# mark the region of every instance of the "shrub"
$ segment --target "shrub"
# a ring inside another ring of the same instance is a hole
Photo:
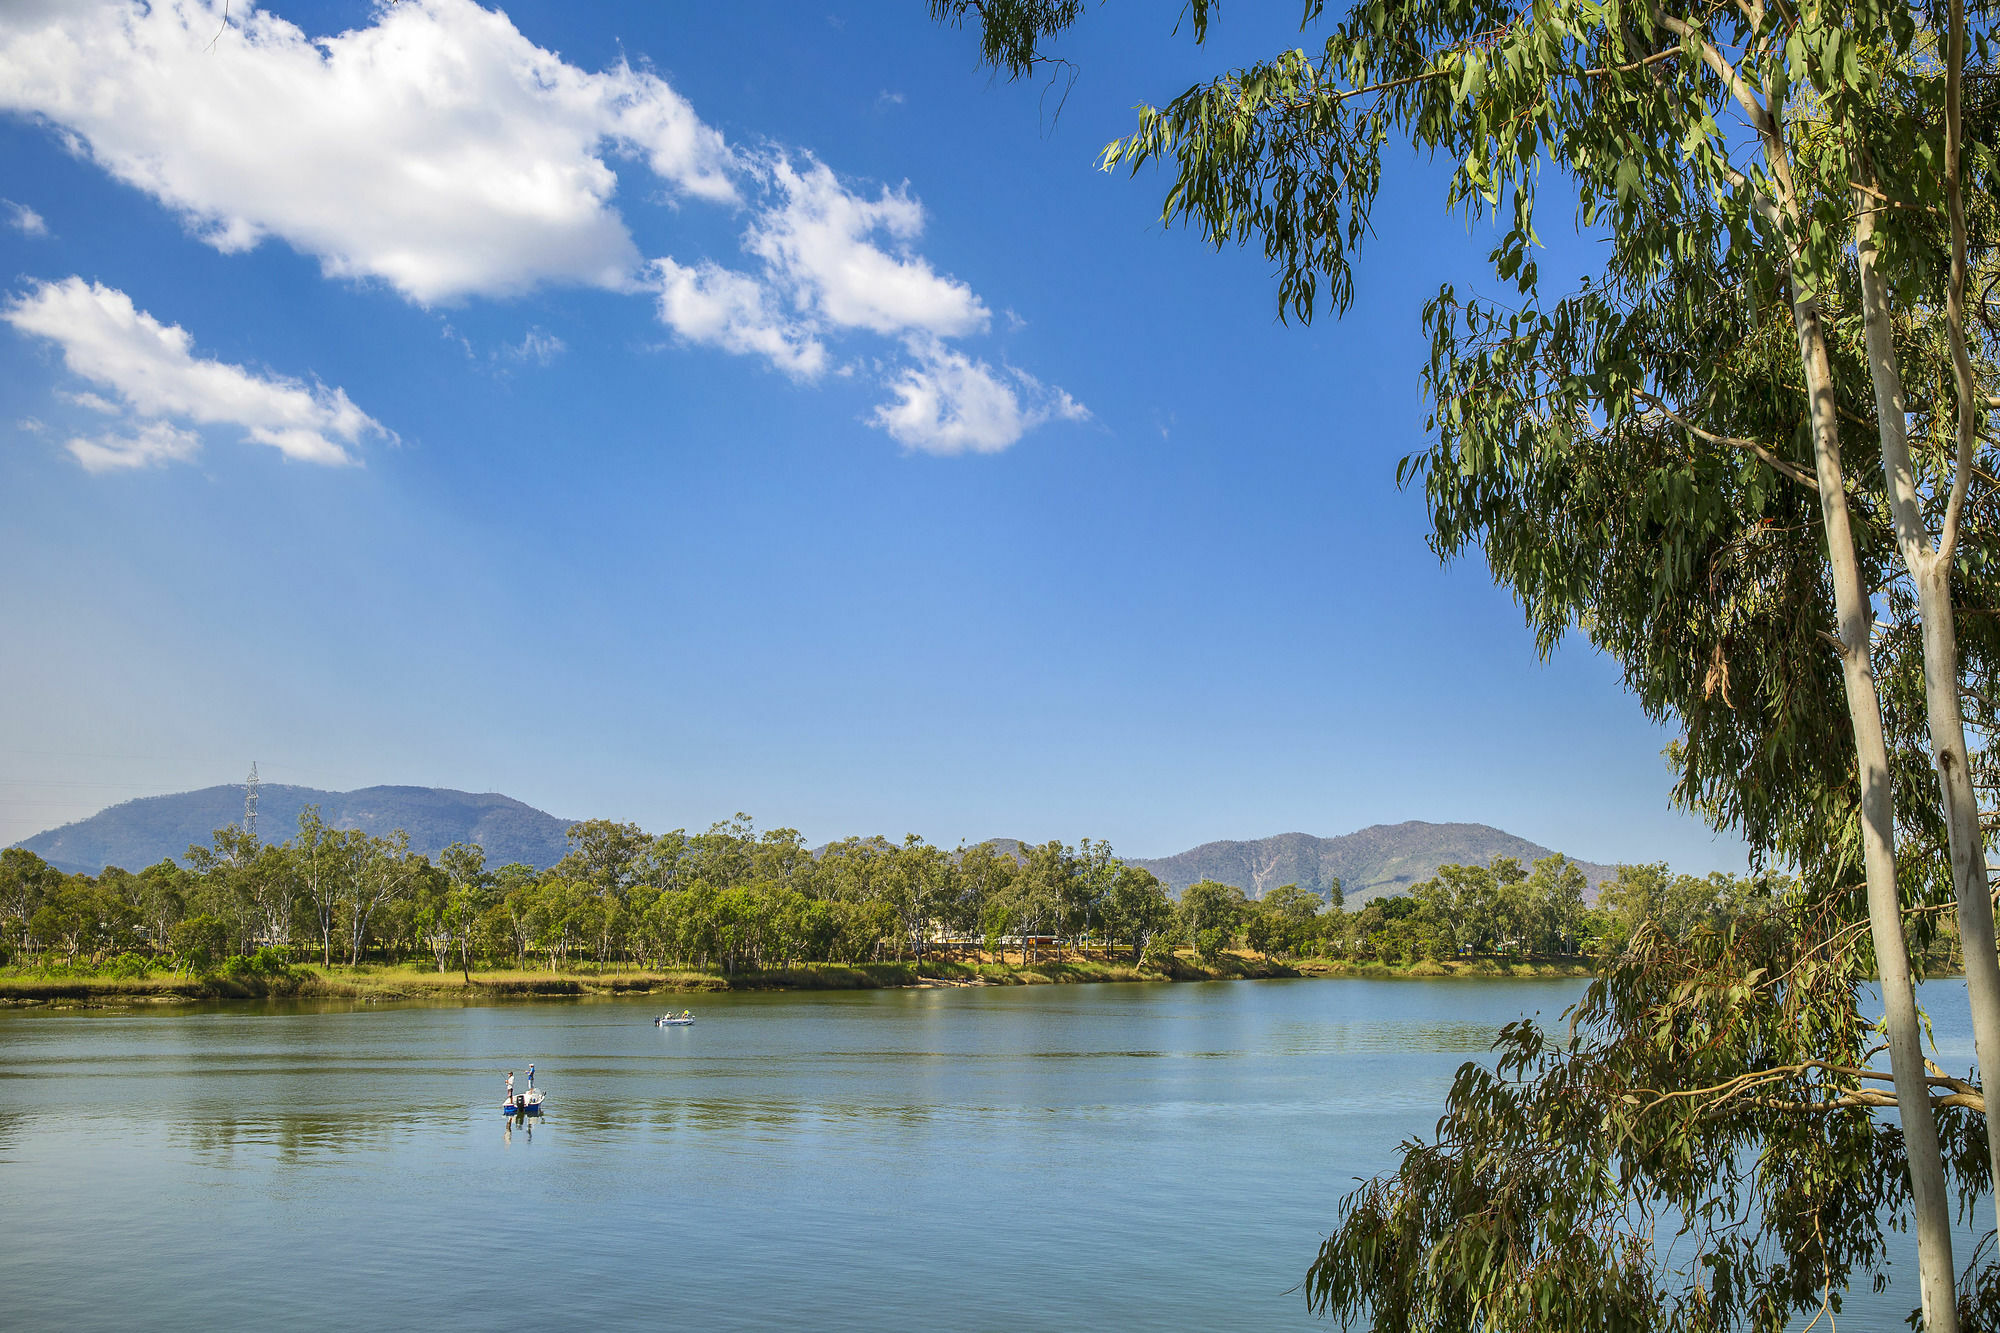
[[[206,975],[214,966],[218,957],[227,946],[230,931],[226,923],[211,915],[200,914],[185,918],[173,926],[170,935],[175,958],[181,968],[195,975]]]
[[[292,974],[288,950],[266,946],[258,949],[252,955],[234,955],[226,961],[222,969],[223,975],[231,979],[242,979],[248,977],[273,978],[287,978]]]
[[[149,957],[128,951],[108,960],[101,971],[103,975],[113,979],[136,980],[147,978],[153,970],[153,962]]]

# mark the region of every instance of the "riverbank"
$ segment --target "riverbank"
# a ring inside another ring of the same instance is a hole
[[[851,965],[817,964],[726,973],[714,968],[550,972],[543,970],[478,970],[469,977],[412,966],[296,967],[282,974],[194,977],[164,973],[144,977],[0,975],[0,1005],[130,1004],[266,998],[489,1000],[644,994],[691,994],[736,991],[830,990],[1236,980],[1312,977],[1422,978],[1590,976],[1588,961],[1511,963],[1489,960],[1404,964],[1307,959],[1284,962],[1233,951],[1206,965],[1185,952],[1164,963],[1072,959],[1020,962],[940,960]]]
[[[1421,961],[1410,964],[1319,959],[1298,960],[1292,966],[1298,975],[1310,977],[1354,977],[1378,979],[1507,978],[1532,979],[1567,978],[1587,978],[1597,975],[1596,963],[1587,958],[1565,958],[1524,961],[1511,961],[1488,958],[1442,961]]]
[[[742,969],[730,974],[715,968],[581,970],[555,973],[544,970],[481,970],[466,976],[411,966],[298,966],[282,974],[193,977],[164,973],[144,977],[0,975],[0,1003],[153,1002],[284,997],[350,999],[490,999],[662,993],[677,994],[736,991],[829,990],[1271,978],[1302,975],[1296,968],[1252,956],[1229,954],[1210,967],[1179,957],[1166,969],[1099,960],[1047,960],[1028,964],[939,960],[848,965],[807,964],[775,969]]]

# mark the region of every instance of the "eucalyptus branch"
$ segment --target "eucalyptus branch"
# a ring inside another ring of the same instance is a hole
[[[1644,391],[1634,391],[1634,397],[1643,400],[1663,415],[1697,437],[1712,444],[1733,448],[1751,453],[1780,474],[1817,494],[1819,487],[1816,478],[1802,468],[1782,458],[1766,446],[1756,441],[1712,433],[1695,425],[1655,396]]]
[[[1663,11],[1655,9],[1655,20],[1668,31],[1685,40],[1693,39],[1700,58],[1720,80],[1749,117],[1752,127],[1767,138],[1776,135],[1778,127],[1773,116],[1727,58],[1698,27]]]
[[[1965,0],[1950,0],[1945,71],[1945,138],[1943,170],[1946,208],[1950,227],[1950,267],[1946,292],[1947,330],[1958,398],[1957,447],[1956,467],[1938,546],[1938,559],[1949,563],[1959,539],[1965,498],[1976,448],[1976,383],[1967,343],[1965,305],[1967,270],[1967,243],[1961,158],[1963,154],[1962,77],[1966,45]]]
[[[1662,1092],[1651,1089],[1639,1090],[1653,1094],[1653,1100],[1644,1104],[1641,1111],[1649,1111],[1674,1101],[1714,1097],[1711,1109],[1749,1089],[1816,1071],[1854,1079],[1894,1084],[1894,1076],[1888,1071],[1818,1059],[1810,1059],[1790,1064],[1752,1071],[1711,1087]],[[1945,1089],[1957,1098],[1948,1104],[1968,1106],[1984,1114],[1983,1094],[1978,1086],[1964,1080],[1945,1075],[1932,1064],[1924,1080],[1929,1086]],[[1855,1089],[1851,1095],[1879,1095],[1868,1089]],[[1883,1105],[1895,1105],[1893,1094],[1879,1094],[1889,1098]],[[1627,1099],[1635,1099],[1634,1093],[1626,1093]]]

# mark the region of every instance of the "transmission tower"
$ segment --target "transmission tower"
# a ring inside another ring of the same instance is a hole
[[[256,836],[256,822],[259,791],[259,780],[257,764],[253,761],[246,783],[244,829],[250,841],[254,843]]]

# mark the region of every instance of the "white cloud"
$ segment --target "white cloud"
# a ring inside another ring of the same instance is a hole
[[[735,271],[706,260],[690,267],[667,257],[653,263],[660,319],[687,341],[760,356],[795,379],[814,380],[828,368],[827,337],[854,329],[935,341],[983,330],[991,319],[987,308],[965,283],[940,274],[910,248],[923,229],[923,206],[904,189],[867,197],[847,187],[823,164],[807,159],[802,170],[780,154],[761,163],[756,176],[761,189],[742,245],[761,264],[758,273]]]
[[[508,359],[520,362],[532,362],[545,368],[567,350],[567,345],[562,339],[539,328],[530,328],[524,335],[521,343],[504,347],[504,354]]]
[[[985,329],[990,317],[986,307],[965,283],[935,274],[928,262],[908,248],[923,229],[923,207],[906,190],[884,190],[872,201],[847,190],[825,165],[809,160],[802,172],[780,157],[768,165],[768,178],[777,199],[752,225],[745,248],[765,262],[772,281],[799,307],[815,312],[831,324],[889,334],[919,331],[938,336],[957,336]],[[876,243],[877,236],[888,240],[891,250]]]
[[[6,209],[8,224],[28,237],[44,237],[50,234],[45,219],[34,209],[11,200],[0,199],[0,205]]]
[[[145,419],[139,434],[118,443],[107,439],[90,446],[89,460],[73,441],[70,449],[88,466],[137,466],[112,460],[138,455],[138,463],[188,456],[178,437],[153,431],[168,418],[199,425],[229,425],[297,460],[325,464],[354,462],[350,450],[365,434],[389,434],[349,400],[344,390],[254,373],[242,367],[194,355],[192,336],[178,326],[163,325],[119,290],[75,278],[37,284],[0,308],[0,316],[20,331],[58,344],[68,371],[115,394],[133,416]]]
[[[761,355],[795,379],[811,380],[826,368],[827,350],[805,323],[783,316],[765,283],[707,262],[691,268],[666,258],[655,262],[659,319],[687,341],[715,346],[737,353]]]
[[[142,424],[132,435],[103,434],[95,438],[73,437],[64,446],[85,470],[95,473],[138,468],[191,459],[199,451],[200,439],[196,434],[159,420]]]
[[[193,0],[81,0],[73,5],[0,6],[0,107],[44,118],[67,133],[101,167],[181,213],[205,241],[226,252],[245,250],[272,234],[320,260],[329,276],[380,278],[418,303],[518,292],[549,281],[623,289],[641,265],[638,251],[611,200],[619,181],[606,156],[633,156],[684,194],[716,201],[733,199],[732,160],[723,139],[662,79],[622,64],[598,74],[581,70],[526,39],[506,16],[465,0],[412,0],[379,10],[374,24],[313,42],[294,25],[237,0],[225,27],[222,5]]]
[[[1010,369],[1003,373],[954,349],[933,342],[913,345],[910,350],[918,363],[905,369],[891,385],[897,401],[880,405],[869,419],[906,447],[938,455],[1000,452],[1015,443],[1029,430],[1052,419],[1079,421],[1089,419],[1089,411],[1063,390],[1044,386],[1024,372]]]
[[[178,213],[204,242],[229,253],[275,238],[316,259],[329,277],[382,281],[419,305],[515,295],[549,283],[651,294],[660,320],[683,341],[759,357],[800,382],[853,373],[853,362],[834,367],[835,340],[865,333],[904,341],[914,359],[886,373],[896,398],[869,419],[909,447],[947,453],[1003,449],[1039,422],[1083,414],[1067,396],[945,345],[989,328],[993,313],[976,292],[917,252],[926,212],[907,184],[866,191],[802,151],[735,152],[665,80],[628,64],[587,72],[528,40],[505,14],[468,0],[378,1],[367,26],[320,38],[241,0],[173,0],[0,0],[0,108],[45,121],[79,154]],[[186,333],[135,311],[123,294],[71,280],[17,299],[4,316],[27,331],[53,301],[84,324],[51,332],[74,371],[109,386],[141,416],[203,425],[230,422],[295,457],[347,462],[358,431],[380,429],[341,394],[194,358]],[[644,171],[666,184],[670,197],[742,210],[742,263],[643,258],[618,207],[621,175]],[[565,350],[560,340],[533,328],[518,347],[499,348],[490,358],[546,364]],[[154,460],[177,456],[159,436],[148,447],[135,435],[102,450]],[[12,204],[23,229],[33,212]]]
[[[96,393],[83,391],[79,392],[59,392],[58,397],[73,404],[101,414],[113,416],[122,415],[123,409],[118,405]]]

